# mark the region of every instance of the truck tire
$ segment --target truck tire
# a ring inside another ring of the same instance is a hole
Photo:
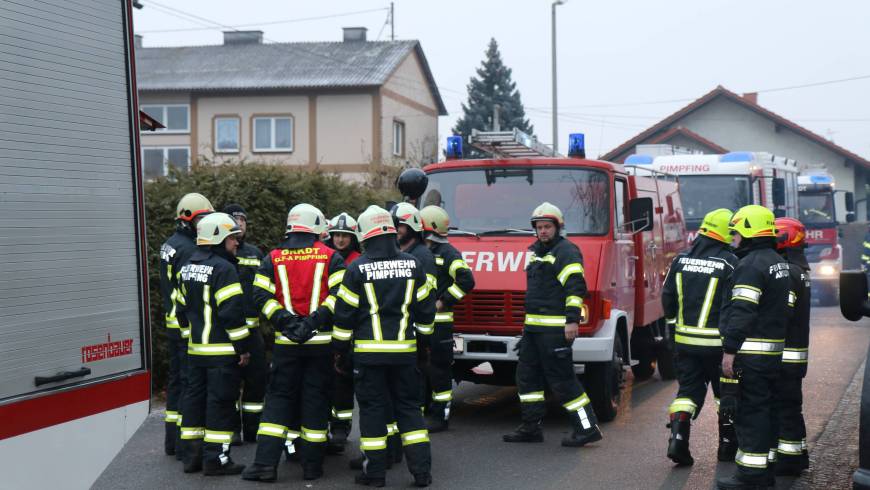
[[[630,342],[632,357],[639,362],[631,366],[632,372],[635,380],[644,380],[649,378],[654,374],[655,370],[654,364],[656,357],[654,341],[649,327],[640,327],[632,330]]]
[[[624,376],[623,365],[623,351],[621,338],[617,335],[614,340],[612,360],[608,362],[587,363],[584,378],[584,384],[592,406],[599,421],[604,422],[612,421],[617,416]]]

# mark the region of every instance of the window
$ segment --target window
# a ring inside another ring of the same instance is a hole
[[[145,178],[149,180],[168,175],[169,171],[169,166],[171,165],[185,172],[189,171],[190,151],[189,147],[166,147],[162,148],[152,147],[147,147],[142,149],[143,157],[143,169]]]
[[[615,206],[614,212],[615,220],[615,233],[620,234],[626,232],[625,225],[627,221],[627,213],[625,193],[626,185],[624,180],[617,179],[615,182],[614,196]]]
[[[217,153],[235,153],[239,152],[240,146],[240,121],[238,117],[217,117],[214,121],[214,151]]]
[[[404,148],[404,144],[405,126],[403,122],[397,121],[393,121],[393,155],[396,156],[403,157],[405,153]]]
[[[189,110],[189,105],[185,104],[172,104],[170,105],[142,105],[141,110],[164,125],[166,129],[158,129],[154,132],[168,132],[185,133],[190,131]]]
[[[254,146],[253,150],[256,152],[293,152],[293,117],[256,117],[253,119],[254,133]]]

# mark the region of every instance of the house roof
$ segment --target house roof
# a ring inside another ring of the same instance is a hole
[[[682,126],[677,126],[666,131],[654,137],[646,143],[653,144],[658,144],[665,143],[677,136],[682,136],[698,143],[714,153],[728,153],[727,149],[717,144]]]
[[[870,168],[870,161],[795,123],[763,107],[752,101],[724,88],[720,85],[700,98],[679,110],[602,156],[601,159],[610,161],[629,151],[636,145],[655,139],[661,134],[667,132],[674,123],[718,98],[725,98],[767,118],[776,124],[786,128],[853,162]]]
[[[141,109],[139,112],[139,118],[140,126],[141,130],[154,131],[158,129],[162,129],[166,127],[161,123],[143,111]]]
[[[377,87],[385,84],[403,61],[412,53],[417,53],[428,86],[440,114],[446,116],[447,112],[419,41],[380,41],[281,43],[253,43],[207,46],[141,48],[136,51],[137,83],[139,91],[216,91]]]

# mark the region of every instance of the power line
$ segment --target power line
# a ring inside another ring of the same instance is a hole
[[[362,14],[390,10],[386,7],[369,9],[317,16],[270,21],[229,26],[234,29],[294,23],[335,18],[358,15]],[[220,27],[212,26],[205,26],[203,27],[180,28],[168,29],[161,29],[141,31],[142,34],[161,33],[188,32],[197,31],[216,30]]]
[[[847,82],[861,80],[870,79],[870,75],[862,75],[839,79],[816,82],[798,85],[789,86],[758,90],[755,93],[765,93],[790,90],[813,87]]]

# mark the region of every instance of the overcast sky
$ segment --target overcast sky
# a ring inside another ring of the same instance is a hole
[[[664,0],[606,1],[569,0],[558,8],[559,148],[565,151],[569,132],[585,132],[590,157],[606,152],[720,84],[738,94],[870,75],[870,1],[748,0],[732,1]],[[450,115],[441,118],[439,137],[443,140],[461,112],[460,104],[466,99],[466,85],[481,61],[489,38],[494,37],[519,89],[536,134],[543,143],[552,142],[551,101],[550,1],[516,0],[396,0],[395,38],[420,40]],[[342,26],[367,26],[369,39],[389,40],[390,30],[385,24],[390,1],[378,0],[182,0],[140,0],[146,7],[135,12],[135,29],[144,36],[145,47],[216,44],[223,42],[220,28],[174,32],[152,32],[158,30],[210,27],[203,19],[243,29],[262,29],[268,42],[340,41]],[[869,159],[870,153],[870,78],[759,94],[759,104]],[[282,23],[278,21],[363,12],[314,20]],[[185,19],[177,10],[197,15],[201,20]]]

